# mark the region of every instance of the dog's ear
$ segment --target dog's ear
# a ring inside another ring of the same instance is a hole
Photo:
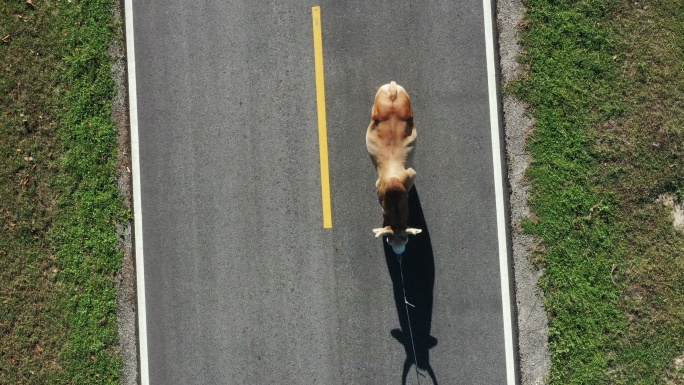
[[[384,235],[390,235],[394,234],[390,226],[385,226],[387,227],[373,229],[376,238],[381,236]]]
[[[406,233],[412,235],[416,235],[422,232],[422,230],[421,229],[411,228],[407,228],[406,231]]]

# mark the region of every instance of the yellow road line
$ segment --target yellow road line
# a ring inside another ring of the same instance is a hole
[[[320,7],[315,5],[312,9],[314,50],[316,86],[316,91],[318,118],[319,147],[320,155],[321,179],[323,218],[323,228],[332,228],[331,202],[330,191],[327,136],[325,94],[322,43],[321,23],[320,16]]]

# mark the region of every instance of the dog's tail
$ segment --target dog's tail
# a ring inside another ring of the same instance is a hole
[[[389,88],[389,97],[391,101],[395,101],[397,97],[397,85],[395,81],[391,81]]]

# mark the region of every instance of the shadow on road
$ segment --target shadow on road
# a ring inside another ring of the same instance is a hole
[[[425,220],[415,185],[409,193],[409,227],[419,228],[423,230],[419,235],[410,238],[402,258],[403,274],[406,296],[406,300],[415,307],[408,306],[416,358],[414,358],[413,348],[402,287],[402,279],[399,261],[387,242],[383,242],[387,267],[392,280],[395,303],[401,329],[391,329],[391,335],[404,346],[406,354],[402,375],[402,384],[406,384],[407,378],[413,364],[417,362],[422,384],[426,383],[428,375],[433,384],[437,384],[437,379],[429,361],[429,350],[437,345],[437,339],[430,335],[433,307],[433,293],[435,274],[434,258],[430,238],[430,233]]]

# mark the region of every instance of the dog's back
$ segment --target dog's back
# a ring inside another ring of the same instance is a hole
[[[385,166],[393,168],[400,166],[404,168],[413,148],[416,137],[416,132],[413,122],[413,112],[411,107],[409,95],[404,88],[393,81],[381,87],[376,94],[372,112],[372,120],[367,130],[366,143],[368,151],[372,158],[376,168]]]

